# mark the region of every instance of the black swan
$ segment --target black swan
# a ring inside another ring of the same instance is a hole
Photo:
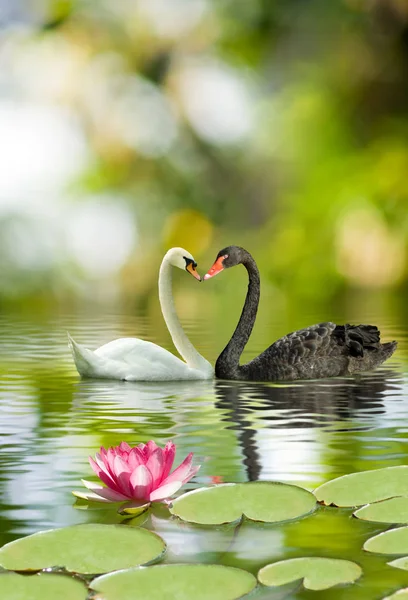
[[[238,324],[229,342],[216,361],[215,372],[217,378],[235,380],[272,381],[311,379],[342,376],[373,369],[390,357],[396,349],[397,341],[380,344],[380,333],[377,327],[372,325],[337,325],[331,322],[322,323],[288,334],[275,342],[261,354],[246,364],[239,365],[240,357],[253,329],[258,307],[260,294],[260,275],[255,261],[249,252],[239,246],[229,246],[219,252],[213,265],[203,279],[209,279],[227,268],[243,264],[248,273],[249,281],[247,296]]]

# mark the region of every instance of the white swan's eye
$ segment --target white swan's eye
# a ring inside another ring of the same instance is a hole
[[[189,258],[185,257],[183,257],[186,263],[186,269],[187,267],[187,266],[191,265],[195,268],[197,268],[197,263],[193,260]]]

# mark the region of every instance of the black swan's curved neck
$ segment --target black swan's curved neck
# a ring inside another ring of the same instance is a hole
[[[237,326],[229,342],[218,358],[216,362],[215,370],[217,377],[227,379],[233,378],[234,375],[239,368],[239,360],[250,336],[255,322],[259,302],[260,292],[260,278],[258,269],[254,260],[250,254],[246,252],[244,257],[241,261],[248,273],[249,279],[248,289],[243,309]]]

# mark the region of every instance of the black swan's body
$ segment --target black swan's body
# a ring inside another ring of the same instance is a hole
[[[213,266],[205,277],[207,279],[225,269],[242,263],[247,270],[249,278],[248,290],[243,310],[239,322],[231,339],[216,361],[215,371],[217,378],[241,380],[268,381],[311,379],[342,376],[373,369],[382,363],[393,354],[397,345],[395,341],[382,344],[380,340],[380,333],[377,327],[372,325],[337,325],[331,322],[321,323],[289,334],[279,339],[258,356],[245,365],[239,365],[239,359],[252,331],[257,312],[260,293],[260,284],[259,271],[253,258],[245,249],[235,246],[230,246],[219,253]]]

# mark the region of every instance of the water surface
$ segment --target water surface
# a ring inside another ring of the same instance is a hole
[[[0,321],[0,542],[4,543],[39,530],[83,522],[121,522],[114,509],[103,507],[91,510],[76,506],[70,490],[81,489],[80,478],[92,478],[87,458],[102,446],[115,445],[125,440],[132,444],[151,439],[163,444],[169,439],[176,441],[178,462],[193,450],[196,462],[202,464],[199,474],[186,489],[214,482],[276,480],[298,484],[310,489],[338,475],[380,467],[407,464],[408,386],[407,365],[408,335],[396,322],[380,323],[384,339],[396,339],[400,342],[396,355],[377,371],[352,378],[278,384],[228,382],[224,381],[155,383],[137,383],[79,379],[67,348],[66,331],[91,348],[122,335],[144,337],[172,349],[165,331],[162,335],[153,322],[141,316],[73,316],[41,321],[6,315]],[[360,549],[367,538],[387,527],[351,519],[351,511],[326,508],[298,522],[277,526],[243,525],[237,532],[232,525],[214,529],[194,527],[171,520],[161,510],[152,515],[145,525],[156,530],[169,543],[168,562],[219,562],[243,567],[253,572],[270,561],[297,556],[315,555],[354,559],[364,567],[364,577],[354,586],[323,592],[306,592],[297,585],[263,593],[262,598],[282,598],[378,598],[408,583],[408,574],[386,566],[387,559],[368,555]],[[212,362],[226,340],[210,335],[201,323],[186,323],[189,335]],[[280,332],[278,322],[259,332],[245,353],[247,358],[264,349]]]

